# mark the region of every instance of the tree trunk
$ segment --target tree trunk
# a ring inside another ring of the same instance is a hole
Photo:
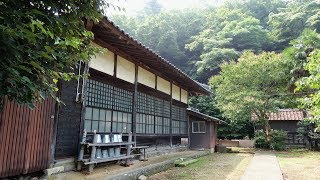
[[[265,131],[267,138],[267,140],[270,144],[271,138],[271,127],[268,120],[265,120],[264,129],[265,127]]]

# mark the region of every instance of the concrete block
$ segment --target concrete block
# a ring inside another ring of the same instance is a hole
[[[227,151],[227,150],[226,146],[225,146],[220,145],[216,146],[216,151],[220,153],[226,153]]]
[[[50,175],[64,172],[64,167],[62,166],[57,166],[59,167],[55,167],[44,170],[44,172],[46,176],[50,176]]]
[[[239,142],[239,147],[248,148],[253,148],[254,146],[254,140],[238,140]]]

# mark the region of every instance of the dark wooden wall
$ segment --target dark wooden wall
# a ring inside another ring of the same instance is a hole
[[[170,136],[160,136],[162,135],[156,136],[138,135],[137,138],[137,146],[169,146],[170,144]],[[181,138],[185,138],[188,136],[176,136],[172,137],[172,144],[175,145],[181,144]]]
[[[45,169],[48,167],[50,159],[50,147],[52,140],[53,125],[54,117],[54,100],[50,98],[41,103],[36,103],[36,108],[32,110],[25,106],[19,105],[14,102],[11,102],[5,98],[4,103],[4,108],[0,114],[0,178],[35,172]]]
[[[277,130],[282,130],[290,132],[296,132],[298,127],[297,123],[300,121],[269,121],[271,128]]]
[[[61,100],[66,104],[59,106],[57,128],[56,142],[55,151],[55,159],[58,159],[77,156],[78,151],[79,137],[80,130],[81,114],[81,110],[82,106],[81,103],[77,103],[75,100],[76,96],[77,80],[73,80],[69,82],[63,82],[60,87],[61,93],[61,97],[60,95]]]

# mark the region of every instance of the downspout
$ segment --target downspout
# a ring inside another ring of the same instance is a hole
[[[78,141],[81,142],[82,140],[82,138],[84,127],[85,110],[86,104],[86,95],[87,87],[86,85],[87,79],[86,77],[82,77],[81,88],[81,93],[77,94],[78,97],[78,101],[77,102],[81,103],[81,110],[80,117],[79,132]],[[88,74],[89,70],[89,66],[88,63],[81,61],[80,64],[82,63],[84,64],[83,69],[83,74],[81,75],[85,75]],[[78,142],[78,148],[77,146],[78,151],[78,155],[80,151],[80,146]],[[80,86],[80,80],[79,78],[78,82],[79,88]],[[80,71],[78,72],[81,72],[81,66],[79,66]],[[77,89],[77,93],[78,93],[78,87]]]

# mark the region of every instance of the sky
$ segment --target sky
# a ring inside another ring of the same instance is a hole
[[[186,8],[204,7],[211,6],[216,6],[221,4],[226,0],[158,0],[158,3],[166,10],[171,10],[173,9],[182,10]],[[148,0],[110,0],[111,4],[118,6],[122,8],[126,8],[124,12],[115,11],[110,8],[108,15],[113,14],[125,14],[130,16],[134,16],[135,15],[144,8],[144,6]]]

